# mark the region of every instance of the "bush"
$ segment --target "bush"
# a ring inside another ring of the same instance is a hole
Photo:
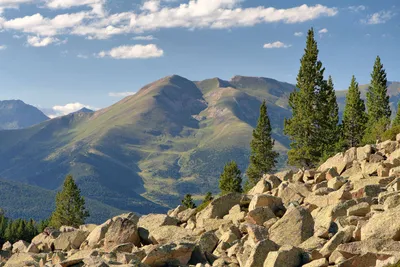
[[[394,141],[396,140],[396,136],[400,133],[400,126],[395,126],[390,129],[384,132],[382,136],[382,141],[390,140]]]

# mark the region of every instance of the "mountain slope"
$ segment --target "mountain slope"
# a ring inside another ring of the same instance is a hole
[[[292,85],[265,78],[236,76],[228,82],[217,78],[196,82],[174,75],[159,80],[142,88],[137,94],[130,96],[107,108],[93,113],[81,112],[47,121],[28,129],[0,133],[0,177],[33,185],[52,190],[59,188],[66,174],[70,173],[74,175],[84,195],[90,198],[124,210],[132,210],[140,213],[163,212],[170,206],[178,204],[183,194],[190,193],[199,196],[210,190],[216,192],[219,176],[225,163],[230,160],[236,160],[243,171],[247,168],[252,131],[256,124],[262,100],[266,98],[273,128],[273,137],[277,140],[276,149],[284,155],[288,149],[289,141],[282,133],[283,127],[283,118],[291,116],[288,107],[288,96],[295,89]],[[282,156],[281,162],[282,166],[286,158]]]
[[[56,192],[43,189],[42,188],[11,181],[0,179],[1,208],[5,211],[7,217],[14,219],[19,218],[32,218],[35,220],[40,220],[44,218],[48,218],[51,214],[55,207],[55,198]],[[100,223],[113,216],[123,213],[123,211],[90,199],[86,199],[86,206],[90,214],[90,216],[86,223]]]
[[[40,123],[49,119],[47,116],[38,109],[30,105],[26,104],[20,100],[6,100],[4,101],[0,101],[0,130],[20,129],[29,127],[36,124]]]

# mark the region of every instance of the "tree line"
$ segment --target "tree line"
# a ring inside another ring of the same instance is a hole
[[[52,227],[57,229],[64,225],[67,226],[78,227],[85,223],[85,219],[89,216],[89,212],[85,209],[85,201],[81,193],[72,176],[68,175],[64,181],[63,188],[56,196],[56,205],[55,209],[49,218],[39,222],[35,222],[33,219],[27,220],[22,219],[12,220],[6,217],[3,211],[0,211],[0,244],[6,241],[13,243],[17,241],[22,240],[29,242],[37,235],[42,232],[47,227]]]
[[[355,76],[352,76],[346,97],[346,101],[342,120],[339,119],[339,110],[333,80],[331,76],[325,79],[325,69],[319,58],[319,52],[313,28],[308,31],[305,50],[302,58],[295,91],[290,94],[289,105],[292,111],[292,117],[284,120],[284,132],[291,140],[290,149],[288,153],[288,165],[309,169],[317,166],[328,158],[339,152],[343,152],[349,148],[374,143],[388,139],[392,139],[400,130],[400,102],[397,108],[397,114],[391,123],[391,112],[387,87],[387,75],[379,56],[376,57],[371,76],[371,80],[367,93],[365,102],[361,98],[360,88]],[[251,152],[249,166],[246,171],[247,181],[242,184],[242,174],[236,162],[232,161],[226,164],[219,180],[219,187],[222,195],[232,192],[241,192],[246,191],[255,185],[264,175],[274,171],[277,161],[278,153],[273,150],[274,142],[271,136],[271,126],[265,99],[260,106],[260,114],[257,125],[253,132],[253,138],[251,142]],[[187,203],[194,205],[191,195],[186,195],[183,204],[188,207]]]

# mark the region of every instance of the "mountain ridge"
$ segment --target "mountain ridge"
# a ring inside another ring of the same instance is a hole
[[[8,133],[0,132],[0,177],[52,190],[58,190],[66,174],[72,174],[86,197],[123,210],[135,211],[139,213],[164,212],[168,207],[177,205],[184,194],[191,193],[195,199],[200,199],[208,190],[218,194],[218,178],[226,161],[235,160],[243,172],[246,168],[250,151],[249,147],[253,129],[257,123],[261,101],[266,99],[273,130],[272,134],[276,142],[275,149],[281,153],[278,168],[284,167],[290,141],[283,133],[283,119],[291,116],[288,101],[291,92],[296,89],[294,85],[268,78],[235,75],[230,81],[214,78],[194,82],[178,75],[171,75],[144,86],[135,95],[129,96],[106,108],[93,112],[79,112],[56,118],[24,130],[14,130]]]

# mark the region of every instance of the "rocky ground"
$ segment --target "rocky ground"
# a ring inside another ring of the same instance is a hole
[[[78,229],[66,227],[57,230],[49,228],[33,239],[31,244],[21,241],[11,244],[5,243],[0,254],[1,261],[0,266],[187,266],[293,267],[350,266],[390,266],[400,260],[400,135],[397,141],[387,141],[376,145],[350,149],[329,159],[316,170],[287,171],[265,176],[258,184],[245,195],[234,193],[217,198],[201,211],[180,206],[166,214],[152,214],[140,217],[132,213],[115,217],[100,225],[83,225]]]

